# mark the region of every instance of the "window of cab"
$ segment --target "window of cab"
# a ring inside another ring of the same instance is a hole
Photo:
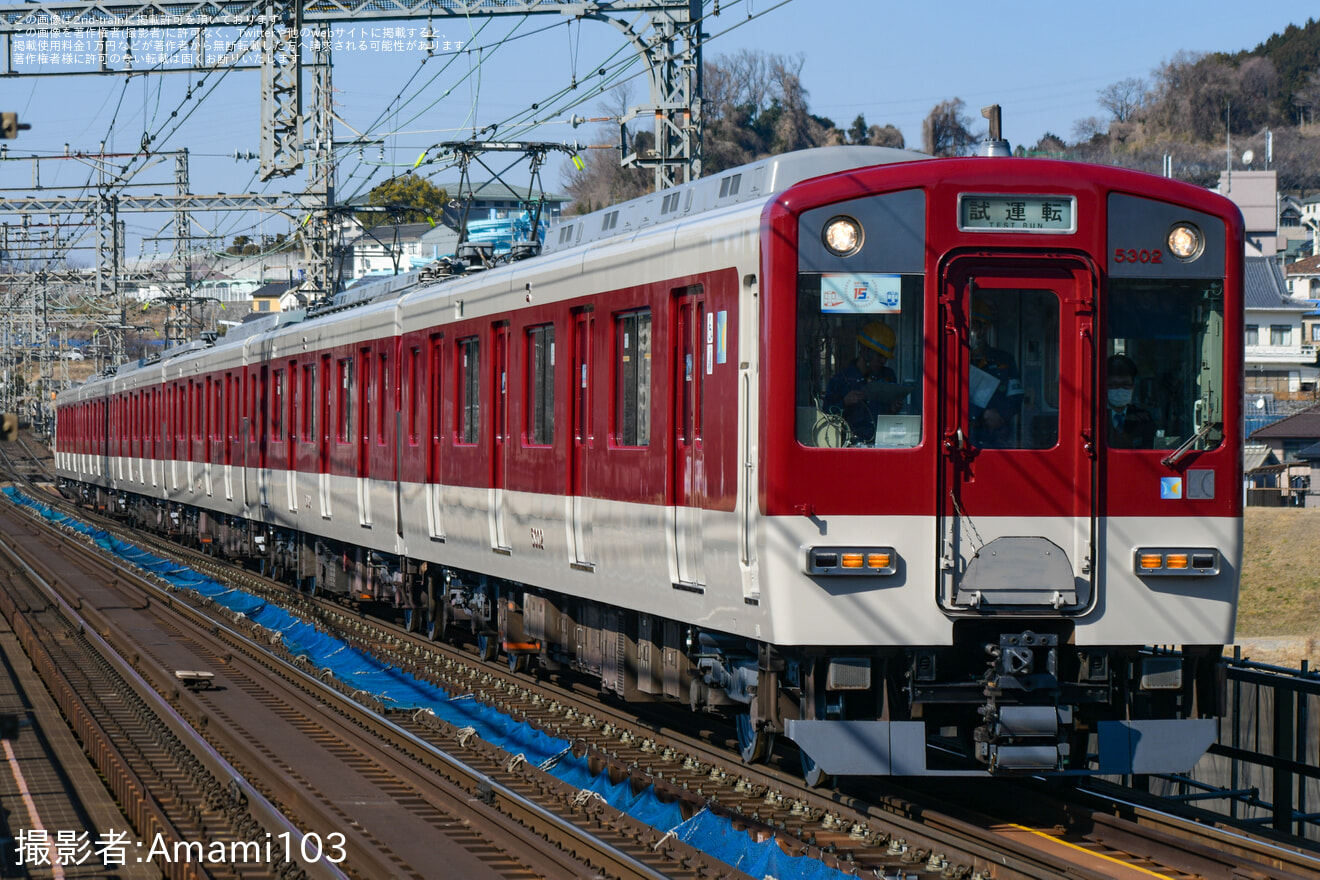
[[[1112,279],[1108,305],[1106,357],[1102,369],[1102,405],[1109,449],[1207,450],[1219,446],[1223,439],[1224,339],[1223,285],[1218,281]]]
[[[860,449],[916,447],[921,441],[921,396],[919,382],[923,371],[922,276],[878,273],[801,273],[798,280],[796,320],[796,437],[801,446]]]

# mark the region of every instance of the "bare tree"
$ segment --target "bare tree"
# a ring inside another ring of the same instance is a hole
[[[971,146],[976,143],[976,137],[970,130],[972,120],[963,113],[965,104],[962,99],[957,98],[937,104],[923,122],[923,145],[925,152],[933,156],[956,156],[966,154]]]
[[[1148,95],[1147,84],[1143,78],[1129,77],[1106,87],[1099,92],[1099,105],[1110,113],[1114,120],[1120,122],[1129,121],[1133,116],[1146,102]]]
[[[1104,135],[1108,129],[1106,123],[1098,117],[1091,116],[1083,119],[1079,119],[1074,122],[1072,129],[1072,136],[1075,143],[1083,143],[1090,142],[1098,136]]]
[[[1293,104],[1298,112],[1297,121],[1299,125],[1309,125],[1315,123],[1316,111],[1320,109],[1320,69],[1309,74],[1304,85],[1297,89],[1294,96]]]
[[[1277,101],[1281,85],[1279,74],[1273,61],[1264,57],[1252,57],[1243,61],[1237,71],[1235,105],[1241,109],[1241,129],[1234,129],[1249,132],[1253,132],[1274,122],[1277,114]]]
[[[576,212],[585,213],[647,193],[652,189],[653,177],[649,169],[621,166],[619,153],[615,150],[587,150],[581,157],[581,164],[566,165],[561,176],[564,188],[574,198]],[[600,108],[601,115],[617,119],[623,117],[631,104],[630,91],[627,84],[621,84],[613,89]],[[651,132],[637,132],[633,135],[635,145],[640,151],[654,137]],[[605,140],[613,140],[618,137],[619,131],[617,124],[606,124],[599,129]]]
[[[774,137],[771,152],[782,153],[826,144],[828,133],[826,127],[809,112],[807,105],[807,92],[802,86],[799,75],[802,64],[801,56],[787,63],[781,58],[772,65],[777,94],[775,99],[780,111],[773,127]]]

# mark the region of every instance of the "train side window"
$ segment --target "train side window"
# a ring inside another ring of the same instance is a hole
[[[353,360],[349,358],[343,358],[338,361],[338,370],[337,409],[339,416],[337,434],[338,443],[347,443],[352,441],[353,405]]]
[[[651,413],[651,329],[652,321],[650,309],[615,316],[615,368],[613,372],[615,381],[614,442],[620,446],[637,447],[649,446]]]
[[[549,446],[554,442],[554,400],[555,332],[552,323],[527,329],[527,349],[528,379],[526,387],[528,395],[526,435],[531,445]]]
[[[302,413],[301,418],[302,438],[303,442],[314,442],[316,429],[315,420],[316,410],[315,406],[316,392],[315,369],[314,364],[303,364],[302,369],[302,379],[301,402]]]
[[[214,381],[213,390],[214,413],[212,419],[212,437],[214,441],[224,440],[224,387],[222,381],[218,378]]]
[[[284,396],[285,370],[274,370],[273,375],[272,393],[273,393],[272,405],[270,409],[271,435],[272,439],[278,441],[283,439],[284,420],[283,416],[284,410]]]
[[[258,434],[258,399],[257,374],[253,372],[248,375],[247,415],[248,429],[248,443],[256,443]]]
[[[923,276],[873,273],[802,273],[798,280],[796,347],[796,439],[802,446],[819,447],[874,448],[906,448],[918,446],[922,438],[921,410],[924,343],[922,295]]]
[[[388,355],[382,351],[378,356],[376,389],[374,393],[377,417],[377,426],[376,430],[377,444],[383,446],[387,441],[387,411],[392,412],[394,408],[385,404],[392,400],[390,393]]]
[[[475,444],[479,438],[480,400],[479,389],[480,365],[479,339],[475,337],[458,340],[458,381],[459,393],[456,400],[458,409],[457,416],[457,442],[465,444]]]
[[[415,446],[419,445],[418,429],[419,411],[421,403],[421,391],[419,384],[421,373],[421,348],[413,345],[409,350],[405,388],[408,396],[407,409],[407,436],[409,445]]]
[[[1112,279],[1108,304],[1106,360],[1103,381],[1104,404],[1109,419],[1108,444],[1111,449],[1176,449],[1186,445],[1191,449],[1205,450],[1217,447],[1223,440],[1223,366],[1224,340],[1223,288],[1220,281],[1190,280]],[[1121,419],[1114,411],[1122,409]]]
[[[442,362],[444,350],[442,337],[432,337],[430,344],[430,374],[428,378],[428,384],[431,392],[430,397],[431,404],[430,411],[430,431],[432,443],[437,445],[442,437],[442,424],[444,393],[443,364]]]

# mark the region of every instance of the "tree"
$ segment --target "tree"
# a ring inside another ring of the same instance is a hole
[[[562,176],[564,188],[575,199],[574,211],[585,213],[651,192],[654,176],[648,167],[623,167],[617,150],[590,150],[580,155],[581,165],[571,164],[565,166]],[[617,120],[625,116],[631,103],[628,84],[622,84],[615,87],[599,110],[601,115]],[[650,132],[637,131],[630,134],[634,149],[639,153],[646,151],[653,143],[654,134]],[[613,139],[618,136],[618,124],[608,124],[601,127],[600,132],[603,138]]]
[[[1072,135],[1076,143],[1086,143],[1104,135],[1108,129],[1104,121],[1094,115],[1086,118],[1076,120],[1073,125]]]
[[[1114,121],[1125,122],[1131,120],[1133,116],[1146,102],[1148,95],[1147,84],[1143,78],[1129,77],[1100,90],[1098,103],[1112,115]]]
[[[424,178],[410,172],[393,178],[373,188],[368,195],[368,204],[388,210],[366,213],[362,225],[368,229],[384,223],[406,223],[431,222],[438,223],[449,200],[447,193]]]
[[[1302,125],[1315,124],[1316,111],[1320,109],[1320,69],[1309,74],[1304,85],[1295,92],[1293,100],[1293,105],[1297,112],[1297,124]]]
[[[867,143],[869,130],[865,120],[864,114],[859,114],[849,128],[847,133],[849,142],[855,144],[862,144]]]
[[[1059,137],[1047,131],[1039,140],[1035,146],[1031,148],[1031,152],[1035,154],[1052,155],[1057,155],[1065,152],[1067,148],[1063,140]]]
[[[965,102],[961,99],[957,98],[937,104],[923,122],[923,145],[925,152],[933,156],[954,156],[965,155],[971,146],[976,143],[976,136],[970,131],[971,120],[964,113]]]

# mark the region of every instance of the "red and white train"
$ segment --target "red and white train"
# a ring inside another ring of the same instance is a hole
[[[1241,549],[1243,222],[1231,202],[1196,187],[1121,169],[1021,158],[936,159],[884,148],[838,147],[778,156],[592,214],[567,219],[550,231],[544,254],[496,266],[475,258],[438,279],[318,311],[282,314],[99,377],[58,397],[58,472],[69,491],[150,528],[181,535],[314,590],[397,602],[418,629],[470,628],[485,658],[579,668],[626,700],[670,700],[733,715],[745,759],[763,758],[777,734],[797,742],[809,780],[865,774],[1157,772],[1188,769],[1211,743],[1222,701],[1218,657],[1233,635]]]

